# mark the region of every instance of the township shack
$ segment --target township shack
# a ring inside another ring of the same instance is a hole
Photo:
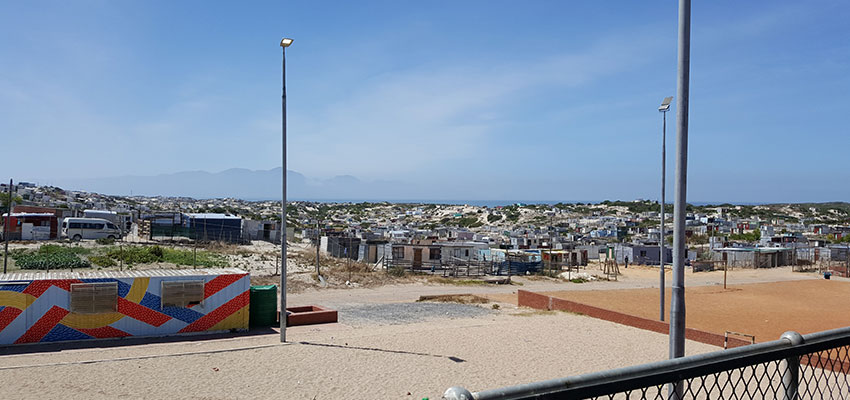
[[[726,265],[735,267],[768,268],[790,265],[794,263],[794,248],[766,247],[725,247],[712,249],[712,261],[723,261]]]
[[[185,222],[190,230],[193,238],[205,240],[236,242],[242,241],[242,220],[240,217],[223,214],[211,213],[190,213],[185,214],[187,218]]]
[[[51,213],[41,213],[13,212],[9,217],[8,240],[43,240],[56,239],[58,236],[58,220],[55,214]],[[0,226],[3,226],[7,220],[7,215],[5,212],[0,219]],[[5,231],[0,228],[0,235]]]
[[[0,345],[146,336],[161,336],[205,332],[247,330],[249,326],[249,274],[239,268],[193,270],[147,270],[120,272],[83,272],[13,273],[0,275]]]
[[[541,250],[542,261],[548,265],[552,262],[561,266],[587,266],[588,262],[588,250],[584,249],[577,249],[573,250]]]

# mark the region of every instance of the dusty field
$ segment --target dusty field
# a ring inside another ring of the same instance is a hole
[[[0,380],[5,398],[25,399],[66,398],[103,399],[121,398],[136,399],[164,398],[215,399],[345,399],[373,398],[438,399],[445,389],[456,384],[479,390],[662,360],[667,357],[668,336],[578,315],[515,308],[517,289],[601,298],[606,302],[630,306],[636,302],[625,296],[611,302],[611,293],[643,293],[651,307],[655,305],[658,269],[632,266],[616,282],[598,281],[578,284],[552,278],[514,277],[515,285],[494,285],[460,281],[450,284],[417,280],[377,282],[373,287],[357,274],[352,284],[318,288],[311,286],[288,296],[289,305],[317,304],[339,309],[341,323],[288,329],[289,344],[280,345],[276,333],[225,338],[114,345],[93,344],[75,348],[64,345],[40,347],[11,351],[0,348]],[[848,291],[827,292],[822,287],[850,288],[849,280],[819,281],[811,274],[792,273],[788,268],[765,270],[737,270],[729,272],[729,281],[743,288],[729,293],[750,293],[743,283],[775,281],[790,288],[813,287],[802,291],[809,298],[798,309],[802,314],[815,310],[840,310],[840,298],[847,298]],[[722,272],[686,274],[686,281],[697,294],[689,294],[689,324],[699,313],[697,304],[709,302],[722,280]],[[439,303],[414,303],[422,296],[465,294],[482,296],[494,302],[476,306]],[[688,341],[687,354],[719,350],[711,346]],[[776,302],[799,297],[795,289],[776,290]],[[249,260],[256,256],[237,253],[231,255]],[[723,312],[738,316],[738,308]],[[650,319],[655,317],[654,307],[648,309]],[[293,275],[310,276],[306,269]],[[269,277],[269,284],[280,278]]]
[[[192,399],[423,399],[438,399],[449,386],[462,385],[472,390],[480,390],[661,360],[667,356],[667,336],[564,312],[515,311],[490,313],[480,317],[431,320],[407,324],[357,326],[342,324],[290,328],[287,335],[292,344],[280,345],[276,334],[225,339],[32,353],[0,357],[0,375],[4,398],[15,399],[77,398],[86,399],[144,399],[167,398]],[[688,354],[714,351],[718,348],[688,341]]]
[[[850,282],[823,279],[734,285],[725,290],[720,286],[702,286],[686,287],[686,326],[722,335],[727,330],[755,335],[757,343],[778,339],[783,332],[790,330],[807,333],[850,326]],[[629,290],[586,291],[561,291],[541,292],[548,295],[598,307],[651,319],[658,319],[658,289],[633,289]],[[670,289],[666,293],[666,314],[669,315]]]

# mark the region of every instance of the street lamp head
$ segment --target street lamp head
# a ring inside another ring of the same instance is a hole
[[[288,38],[283,38],[280,43],[280,46],[284,48],[288,47],[292,44],[293,40],[294,39]]]
[[[661,112],[666,112],[670,109],[670,104],[673,98],[672,96],[668,96],[670,97],[665,97],[662,103],[659,107],[658,110]]]

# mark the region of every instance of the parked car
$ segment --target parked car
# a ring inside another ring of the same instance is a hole
[[[121,237],[121,230],[111,222],[104,219],[96,218],[65,218],[62,223],[62,236],[73,240],[92,239],[98,239],[105,238],[116,239]]]

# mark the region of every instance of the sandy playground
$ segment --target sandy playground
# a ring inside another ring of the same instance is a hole
[[[850,282],[822,279],[733,285],[724,290],[722,286],[700,286],[686,287],[686,327],[724,335],[725,330],[755,335],[757,342],[776,340],[785,331],[794,330],[804,334],[841,327],[850,326]],[[659,289],[627,289],[622,290],[566,291],[541,292],[547,295],[649,319],[657,319],[659,315],[658,307]],[[668,287],[665,297],[666,301],[665,314],[669,316],[671,292]]]

